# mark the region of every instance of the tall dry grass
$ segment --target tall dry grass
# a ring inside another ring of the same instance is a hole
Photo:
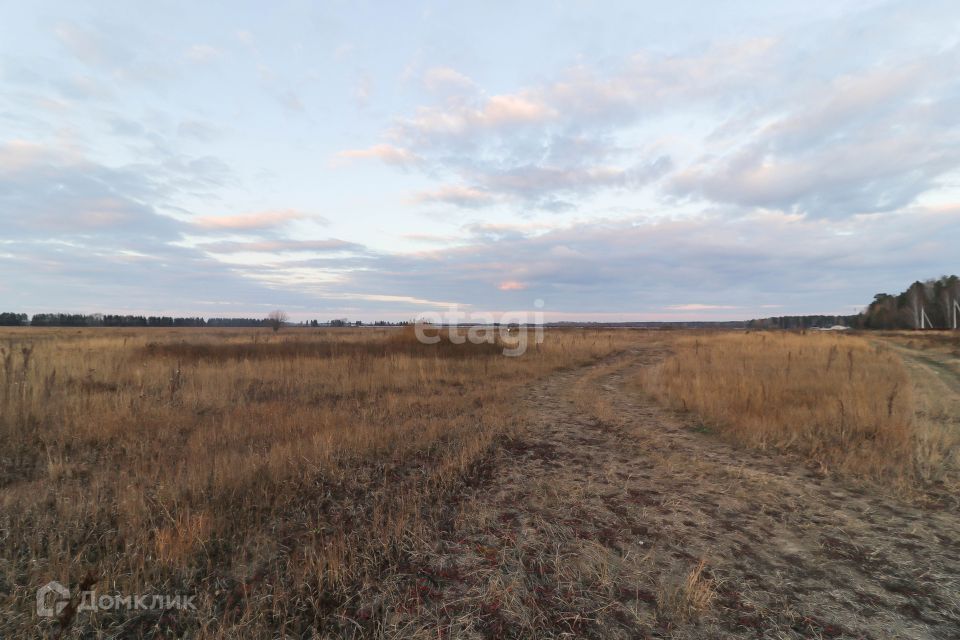
[[[800,454],[825,468],[856,476],[899,483],[931,478],[931,469],[943,467],[932,462],[950,443],[944,440],[939,447],[930,447],[930,439],[917,426],[911,385],[900,359],[885,347],[872,345],[861,337],[819,333],[804,334],[758,332],[687,335],[674,340],[673,354],[660,365],[644,373],[640,384],[658,398],[679,409],[695,412],[707,428],[716,430],[740,445]]]
[[[902,357],[913,381],[913,397],[917,409],[916,422],[918,437],[917,469],[921,477],[929,482],[949,481],[945,489],[955,495],[960,491],[960,479],[957,472],[960,467],[960,335],[951,331],[897,332],[885,332],[878,338],[894,352]]]
[[[401,605],[417,572],[417,559],[454,510],[458,491],[481,476],[490,449],[524,423],[517,402],[526,384],[558,368],[576,366],[621,349],[633,339],[629,332],[549,332],[544,343],[516,359],[501,356],[501,345],[422,345],[396,330],[284,331],[275,336],[267,330],[127,330],[17,329],[0,335],[0,637],[33,637],[56,629],[56,623],[35,617],[33,601],[36,588],[53,579],[75,588],[86,577],[100,593],[196,595],[197,613],[124,611],[78,616],[72,624],[77,634],[116,633],[123,637],[163,634],[210,638],[295,636],[372,632],[384,623],[382,610],[357,614],[361,594],[392,589]]]

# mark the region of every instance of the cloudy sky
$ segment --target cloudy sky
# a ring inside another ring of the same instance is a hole
[[[295,318],[403,319],[453,306],[472,313],[533,309],[539,299],[550,319],[728,319],[799,313],[850,313],[881,291],[900,291],[914,280],[960,271],[960,4],[949,1],[679,2],[660,2],[34,2],[4,3],[0,57],[0,312],[94,311],[216,316],[262,315],[278,307]]]

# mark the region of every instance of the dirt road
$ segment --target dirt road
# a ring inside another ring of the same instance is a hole
[[[891,340],[883,340],[884,344],[893,349],[904,361],[908,368],[919,368],[940,382],[947,392],[960,395],[960,358],[954,355],[932,350],[924,350],[908,346],[902,343]]]
[[[422,562],[418,614],[393,618],[389,635],[433,637],[934,638],[960,638],[960,514],[956,505],[924,510],[830,478],[791,459],[732,448],[686,419],[661,409],[634,387],[634,373],[664,357],[663,349],[649,345],[586,369],[560,373],[530,389],[526,402],[536,423],[501,450],[444,528],[442,543]]]

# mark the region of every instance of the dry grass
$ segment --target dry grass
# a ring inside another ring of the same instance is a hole
[[[673,622],[684,622],[709,609],[716,596],[715,580],[705,575],[706,561],[701,559],[679,583],[663,584],[657,595],[657,607],[659,615],[666,620]]]
[[[877,336],[886,340],[905,347],[950,357],[954,360],[955,365],[960,364],[960,333],[954,331],[929,330],[925,331],[893,331],[879,332]]]
[[[753,333],[685,335],[674,340],[673,355],[658,367],[643,374],[640,384],[660,399],[677,408],[698,413],[706,430],[716,430],[737,444],[799,454],[822,466],[848,475],[903,485],[939,477],[947,472],[958,442],[955,435],[923,428],[917,421],[912,385],[900,358],[887,347],[872,344],[860,337],[831,334]]]
[[[956,472],[960,467],[960,333],[944,331],[909,332],[885,332],[879,338],[904,360],[912,381],[914,402],[916,407],[917,445],[915,463],[918,474],[928,483],[945,483],[946,490],[956,495],[960,490],[960,481]]]
[[[636,406],[621,385],[637,377],[657,398],[703,415],[705,426],[751,447],[792,451],[844,472],[879,478],[932,481],[956,461],[955,423],[929,427],[918,415],[929,409],[895,352],[853,336],[761,334],[667,334],[624,331],[555,331],[520,359],[501,356],[505,344],[424,346],[402,330],[132,330],[12,329],[0,336],[0,637],[35,637],[58,629],[33,613],[35,589],[53,578],[76,589],[85,581],[102,594],[196,594],[197,612],[125,611],[77,615],[70,632],[77,637],[437,637],[438,633],[491,637],[686,628],[693,638],[733,605],[730,559],[713,551],[721,540],[740,561],[763,539],[730,534],[757,512],[760,475],[777,513],[792,513],[797,496],[772,457],[731,449],[692,433],[647,400]],[[628,349],[630,355],[544,378]],[[849,553],[829,541],[825,553]],[[682,541],[702,532],[700,547]],[[674,354],[661,363],[666,343]]]
[[[628,332],[551,332],[544,343],[518,359],[501,356],[501,345],[422,345],[398,330],[285,331],[273,336],[266,330],[19,330],[0,333],[0,528],[4,540],[0,554],[0,637],[27,637],[55,627],[32,613],[35,589],[53,578],[74,587],[91,571],[99,593],[195,594],[199,612],[168,617],[158,612],[115,612],[76,617],[75,633],[110,629],[129,637],[169,634],[208,638],[365,633],[377,625],[377,611],[357,615],[354,593],[388,574],[418,575],[412,559],[430,543],[461,489],[481,476],[490,450],[522,424],[513,400],[528,382],[557,369],[579,365],[623,348],[632,338]]]

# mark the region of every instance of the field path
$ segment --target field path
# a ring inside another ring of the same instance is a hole
[[[500,450],[477,485],[470,489],[445,527],[443,541],[424,563],[422,613],[394,627],[402,635],[444,637],[525,637],[960,638],[960,516],[956,505],[924,510],[841,483],[786,458],[731,448],[685,419],[659,407],[634,387],[635,372],[661,361],[666,351],[652,344],[586,368],[561,372],[531,387],[525,401],[536,423]]]
[[[883,340],[884,344],[894,350],[906,363],[910,367],[918,367],[926,371],[939,381],[948,389],[954,393],[960,394],[960,358],[950,357],[945,354],[907,347],[890,340]]]

